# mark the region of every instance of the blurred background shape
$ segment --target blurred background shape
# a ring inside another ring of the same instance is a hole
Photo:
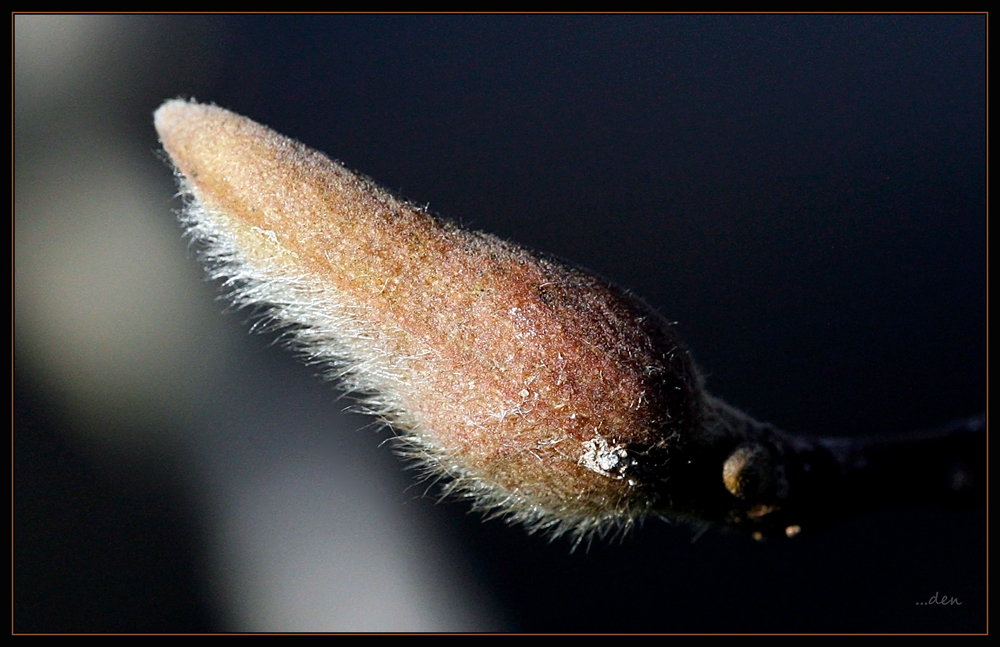
[[[173,218],[175,187],[151,133],[151,112],[160,99],[202,87],[215,56],[210,31],[184,20],[106,16],[15,16],[15,374],[15,631],[204,631],[216,629],[271,631],[453,631],[504,627],[486,596],[469,591],[459,549],[429,538],[433,533],[404,505],[406,482],[363,447],[381,442],[369,432],[342,443],[361,422],[344,418],[333,390],[308,384],[308,371],[293,379],[262,359],[239,325],[228,326]],[[177,46],[196,48],[185,67]],[[306,382],[304,395],[292,385]]]

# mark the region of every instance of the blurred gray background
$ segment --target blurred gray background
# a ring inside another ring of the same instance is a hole
[[[830,435],[898,433],[939,425],[986,408],[985,16],[42,16],[14,15],[14,631],[210,631],[214,630],[719,632],[984,631],[986,618],[985,510],[926,507],[872,512],[789,542],[756,543],[743,536],[676,526],[653,520],[624,540],[578,549],[467,513],[467,503],[438,501],[383,444],[389,433],[344,410],[350,403],[267,335],[250,335],[251,313],[230,311],[204,276],[175,219],[176,189],[152,129],[152,112],[165,99],[179,96],[217,103],[299,139],[446,217],[576,261],[635,291],[680,326],[714,393],[787,430]],[[936,593],[959,599],[961,606],[920,606]]]

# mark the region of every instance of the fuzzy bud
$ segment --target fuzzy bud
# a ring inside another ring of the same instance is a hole
[[[218,107],[173,99],[157,110],[154,122],[187,197],[183,220],[191,236],[200,244],[213,276],[225,279],[237,304],[263,305],[278,324],[290,326],[296,342],[310,359],[323,362],[346,389],[357,393],[366,407],[401,432],[406,453],[423,461],[430,476],[445,477],[447,491],[470,496],[476,506],[555,534],[569,532],[578,537],[619,528],[660,507],[672,461],[697,427],[703,399],[693,363],[668,324],[641,301],[592,274],[487,234],[465,230],[399,198],[327,157],[250,120]]]

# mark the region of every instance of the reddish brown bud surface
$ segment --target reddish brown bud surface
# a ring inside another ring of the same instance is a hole
[[[158,109],[154,120],[163,145],[175,165],[188,201],[183,218],[191,235],[203,245],[213,276],[225,278],[237,303],[266,305],[276,322],[293,326],[295,338],[311,359],[325,361],[347,389],[361,394],[365,405],[403,434],[407,453],[423,460],[432,475],[446,477],[449,491],[468,495],[477,505],[537,528],[583,535],[619,527],[660,506],[670,462],[698,425],[703,399],[691,360],[665,321],[623,290],[586,272],[483,233],[464,230],[392,195],[323,155],[250,120],[217,107],[175,100]]]

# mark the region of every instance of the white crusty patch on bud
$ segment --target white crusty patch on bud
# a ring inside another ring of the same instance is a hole
[[[217,107],[176,100],[165,103],[154,115],[161,142],[174,164],[186,202],[182,220],[214,277],[223,280],[235,304],[262,309],[269,322],[288,327],[292,339],[310,361],[328,366],[327,374],[359,397],[366,408],[399,431],[406,453],[420,459],[429,477],[443,479],[445,491],[469,497],[477,507],[556,535],[569,531],[578,538],[627,526],[653,509],[659,496],[657,472],[696,419],[700,400],[696,377],[687,354],[664,322],[624,291],[583,271],[483,233],[470,232],[399,199],[327,157],[250,120]]]
[[[629,468],[634,467],[638,462],[630,458],[627,448],[623,445],[618,444],[612,445],[604,438],[598,435],[594,438],[583,443],[584,452],[579,461],[586,468],[608,477],[616,479],[622,479],[626,477]]]

